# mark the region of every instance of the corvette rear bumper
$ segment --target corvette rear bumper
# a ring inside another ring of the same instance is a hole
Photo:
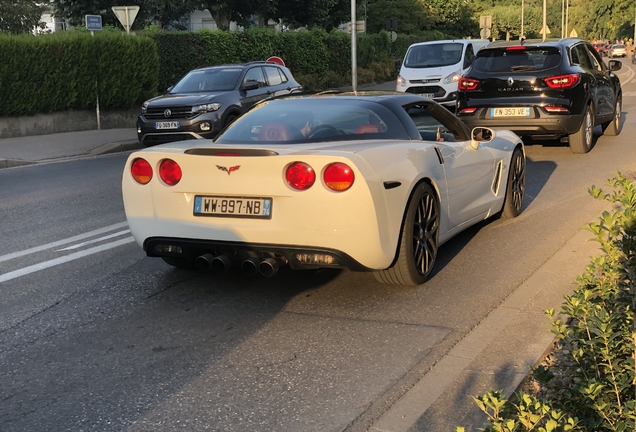
[[[259,244],[238,242],[175,238],[167,237],[151,237],[144,241],[143,247],[148,257],[165,257],[184,258],[191,262],[205,254],[210,254],[214,256],[224,255],[228,257],[237,265],[246,260],[252,258],[262,259],[269,258],[276,258],[287,264],[293,269],[339,268],[347,268],[353,271],[375,271],[364,266],[344,252],[330,249],[291,245],[265,244]]]

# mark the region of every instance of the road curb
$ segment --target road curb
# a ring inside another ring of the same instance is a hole
[[[143,145],[137,140],[129,140],[127,141],[118,142],[112,143],[108,143],[100,146],[90,151],[90,155],[101,155],[142,149]]]

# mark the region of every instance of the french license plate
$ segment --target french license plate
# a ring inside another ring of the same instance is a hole
[[[421,95],[422,97],[431,98],[431,99],[434,98],[434,93],[422,93]]]
[[[272,204],[272,198],[256,198],[234,197],[218,196],[220,197],[202,196],[195,196],[194,205],[194,216],[220,216],[231,217],[254,218],[271,218]]]
[[[175,129],[179,129],[180,127],[180,122],[177,122],[173,121],[171,122],[155,122],[155,128],[156,130]]]
[[[491,108],[490,113],[491,117],[530,117],[530,107],[513,107],[511,108]]]

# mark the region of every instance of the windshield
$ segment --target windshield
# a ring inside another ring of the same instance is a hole
[[[472,66],[473,70],[481,72],[509,72],[533,70],[542,70],[554,67],[559,65],[561,60],[561,56],[558,48],[550,47],[546,48],[538,47],[532,47],[524,49],[519,49],[515,47],[515,49],[506,48],[490,49],[481,50],[478,54]]]
[[[460,43],[438,43],[434,44],[415,45],[410,47],[405,57],[404,66],[411,68],[429,68],[453,65],[460,62],[464,45]]]
[[[265,102],[243,115],[218,137],[216,142],[222,144],[260,144],[264,142],[290,144],[301,144],[309,142],[347,140],[390,139],[409,139],[408,134],[401,123],[389,109],[375,102],[337,97],[306,97],[302,98],[279,99]]]
[[[174,86],[170,93],[184,93],[213,92],[228,91],[233,90],[236,86],[242,70],[241,68],[216,68],[212,69],[206,69],[191,71]]]

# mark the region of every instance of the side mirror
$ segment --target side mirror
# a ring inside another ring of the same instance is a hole
[[[399,72],[401,68],[402,62],[402,60],[400,59],[396,59],[394,65],[395,63],[395,70]]]
[[[170,93],[174,87],[175,86],[171,86],[167,88],[167,92]]]
[[[622,68],[622,64],[620,61],[614,60],[610,60],[609,63],[609,70],[612,71],[617,71],[621,69]]]
[[[243,86],[243,90],[254,90],[259,88],[260,87],[260,83],[257,81],[246,81]]]
[[[474,149],[478,148],[480,143],[486,142],[490,142],[495,136],[495,132],[491,129],[483,127],[477,127],[472,130],[471,135],[471,145]]]

